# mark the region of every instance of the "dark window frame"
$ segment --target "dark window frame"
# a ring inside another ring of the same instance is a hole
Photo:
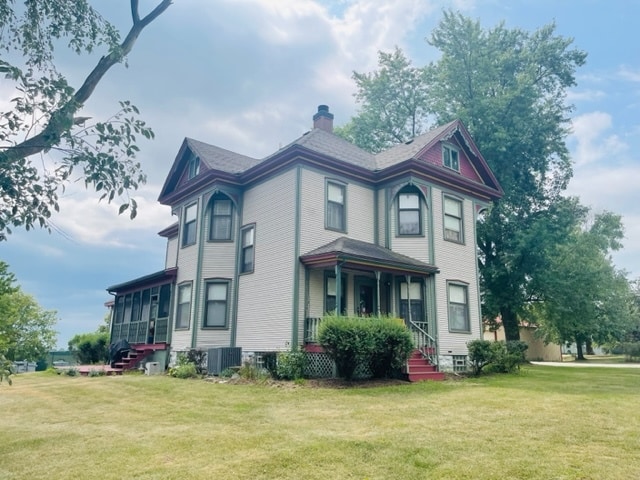
[[[235,210],[233,201],[227,195],[216,195],[210,200],[209,216],[210,214],[209,223],[209,231],[208,240],[211,242],[233,242],[233,236],[234,214]],[[228,219],[228,235],[225,237],[215,238],[214,235],[218,230],[215,228],[216,220]],[[221,214],[215,212],[217,202],[229,202],[229,213]]]
[[[215,278],[205,280],[205,308],[203,316],[203,329],[216,329],[220,330],[229,328],[229,309],[230,305],[229,303],[231,279]],[[224,305],[224,321],[220,324],[209,324],[209,314],[210,312],[209,305],[214,302],[218,304],[223,303]],[[215,299],[213,300],[209,298],[209,285],[225,285],[225,300]]]
[[[189,330],[191,321],[191,306],[193,299],[193,285],[191,281],[179,284],[176,290],[176,306],[175,329],[178,330]],[[183,289],[189,287],[189,301],[187,302],[182,301],[182,293]],[[187,320],[185,326],[182,315],[186,309]],[[189,308],[183,308],[186,304]]]
[[[346,233],[347,229],[346,224],[347,226],[347,184],[331,179],[326,179],[325,186],[325,229]],[[335,200],[330,199],[331,189],[333,187],[337,188],[341,191],[342,203]],[[340,211],[339,218],[340,216],[339,226],[333,217],[336,211]]]
[[[447,301],[448,323],[449,332],[454,333],[464,333],[471,334],[471,325],[469,303],[469,286],[467,283],[459,281],[447,281]],[[462,303],[452,301],[451,291],[452,287],[461,288],[464,296],[464,302]],[[462,321],[466,324],[459,328],[458,324],[454,327],[452,324],[452,319],[458,315],[454,310],[454,308],[459,310],[461,306],[464,317]]]
[[[249,274],[255,272],[255,254],[256,232],[256,224],[251,224],[242,227],[240,237],[240,264],[239,268],[240,274]],[[246,243],[246,234],[250,231],[252,232],[250,245]],[[246,262],[248,255],[251,255],[251,263]]]
[[[192,155],[189,160],[188,165],[188,171],[187,175],[189,180],[192,179],[197,176],[200,172],[200,160],[198,156]]]
[[[324,294],[323,299],[323,311],[327,314],[336,314],[337,295],[329,295],[329,280],[331,279],[335,281],[337,277],[334,272],[324,271],[323,290]],[[341,310],[340,315],[347,315],[347,307],[346,303],[347,299],[347,275],[341,275]]]
[[[423,201],[420,193],[414,186],[409,188],[404,188],[396,195],[397,202],[396,217],[396,236],[401,237],[417,237],[424,236],[423,223]],[[417,212],[418,218],[418,233],[403,233],[402,220],[402,212]],[[404,207],[400,204],[402,203],[401,198],[403,196],[415,196],[417,200],[418,204],[417,208],[413,207]]]
[[[182,224],[183,224],[182,233],[182,246],[184,247],[192,245],[196,243],[197,233],[198,205],[198,201],[185,206],[183,212],[184,218]],[[195,215],[193,219],[189,220],[187,215],[189,211],[193,207],[195,207]]]
[[[445,194],[443,197],[442,209],[443,217],[443,234],[444,240],[455,243],[464,244],[464,201],[460,198]],[[459,216],[447,211],[447,201],[456,202],[459,206]],[[447,227],[448,218],[450,222],[454,220],[458,223],[459,230],[457,231],[458,235],[454,237],[451,232],[456,233],[456,231]]]

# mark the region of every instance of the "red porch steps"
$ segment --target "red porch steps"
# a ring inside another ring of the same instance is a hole
[[[427,380],[436,381],[440,381],[444,380],[445,376],[443,372],[438,372],[436,366],[431,364],[428,359],[424,357],[420,351],[416,349],[413,352],[406,365],[406,370],[405,374],[410,382],[414,382]]]
[[[102,366],[94,365],[87,365],[78,367],[78,370],[81,375],[88,376],[91,372],[93,370],[103,371],[105,375],[121,375],[124,371],[133,369],[148,356],[154,352],[160,350],[165,350],[168,346],[165,344],[132,344],[131,347],[126,356],[119,361],[114,363],[114,367],[107,365]]]

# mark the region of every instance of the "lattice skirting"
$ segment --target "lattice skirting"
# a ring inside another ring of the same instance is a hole
[[[311,352],[307,352],[307,366],[305,372],[305,376],[309,378],[335,378],[337,375],[337,371],[333,360],[325,353]],[[359,364],[354,373],[354,378],[361,379],[370,378],[372,375],[368,365]]]

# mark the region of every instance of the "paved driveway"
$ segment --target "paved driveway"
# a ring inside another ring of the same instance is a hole
[[[618,368],[640,368],[640,363],[598,363],[574,361],[566,362],[548,362],[532,361],[531,364],[538,365],[548,366],[571,367],[595,367]]]

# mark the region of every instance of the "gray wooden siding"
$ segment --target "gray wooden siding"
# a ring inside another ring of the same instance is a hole
[[[176,298],[179,288],[175,288],[173,294],[172,328],[171,343],[173,349],[178,350],[183,350],[191,348],[192,334],[192,330],[194,327],[194,315],[196,288],[196,278],[197,272],[200,231],[202,227],[202,210],[201,203],[198,198],[198,209],[197,224],[196,243],[186,247],[181,247],[183,228],[182,222],[183,206],[192,204],[196,198],[194,197],[187,201],[176,210],[179,218],[179,234],[176,240],[177,264],[178,269],[176,281],[176,285],[189,281],[192,281],[192,292],[191,307],[190,328],[187,330],[175,330],[175,323],[177,303]]]
[[[407,236],[397,236],[397,206],[398,198],[396,196],[389,208],[391,247],[392,250],[427,263],[431,263],[429,244],[429,240],[431,236],[429,229],[428,215],[431,214],[424,199],[420,198],[421,206],[423,236],[417,236],[413,237]]]
[[[442,190],[434,187],[433,192],[434,237],[436,258],[435,262],[441,271],[436,276],[436,296],[440,354],[467,355],[466,343],[471,340],[481,338],[477,275],[477,263],[473,203],[469,198],[463,200],[463,216],[465,245],[444,240],[443,221],[443,199]],[[471,333],[449,333],[448,314],[447,282],[452,280],[462,281],[468,284],[469,306]]]
[[[291,340],[295,224],[295,196],[296,170],[288,170],[271,179],[257,185],[245,192],[242,225],[255,223],[255,268],[253,273],[241,275],[238,280],[238,309],[236,345],[242,347],[244,351],[280,350],[287,349]]]
[[[303,254],[343,236],[373,243],[374,237],[374,225],[373,208],[374,196],[373,189],[351,182],[345,181],[346,186],[346,217],[347,229],[346,233],[329,230],[325,230],[325,178],[342,180],[334,175],[326,175],[314,170],[302,169],[301,206],[300,253]]]

